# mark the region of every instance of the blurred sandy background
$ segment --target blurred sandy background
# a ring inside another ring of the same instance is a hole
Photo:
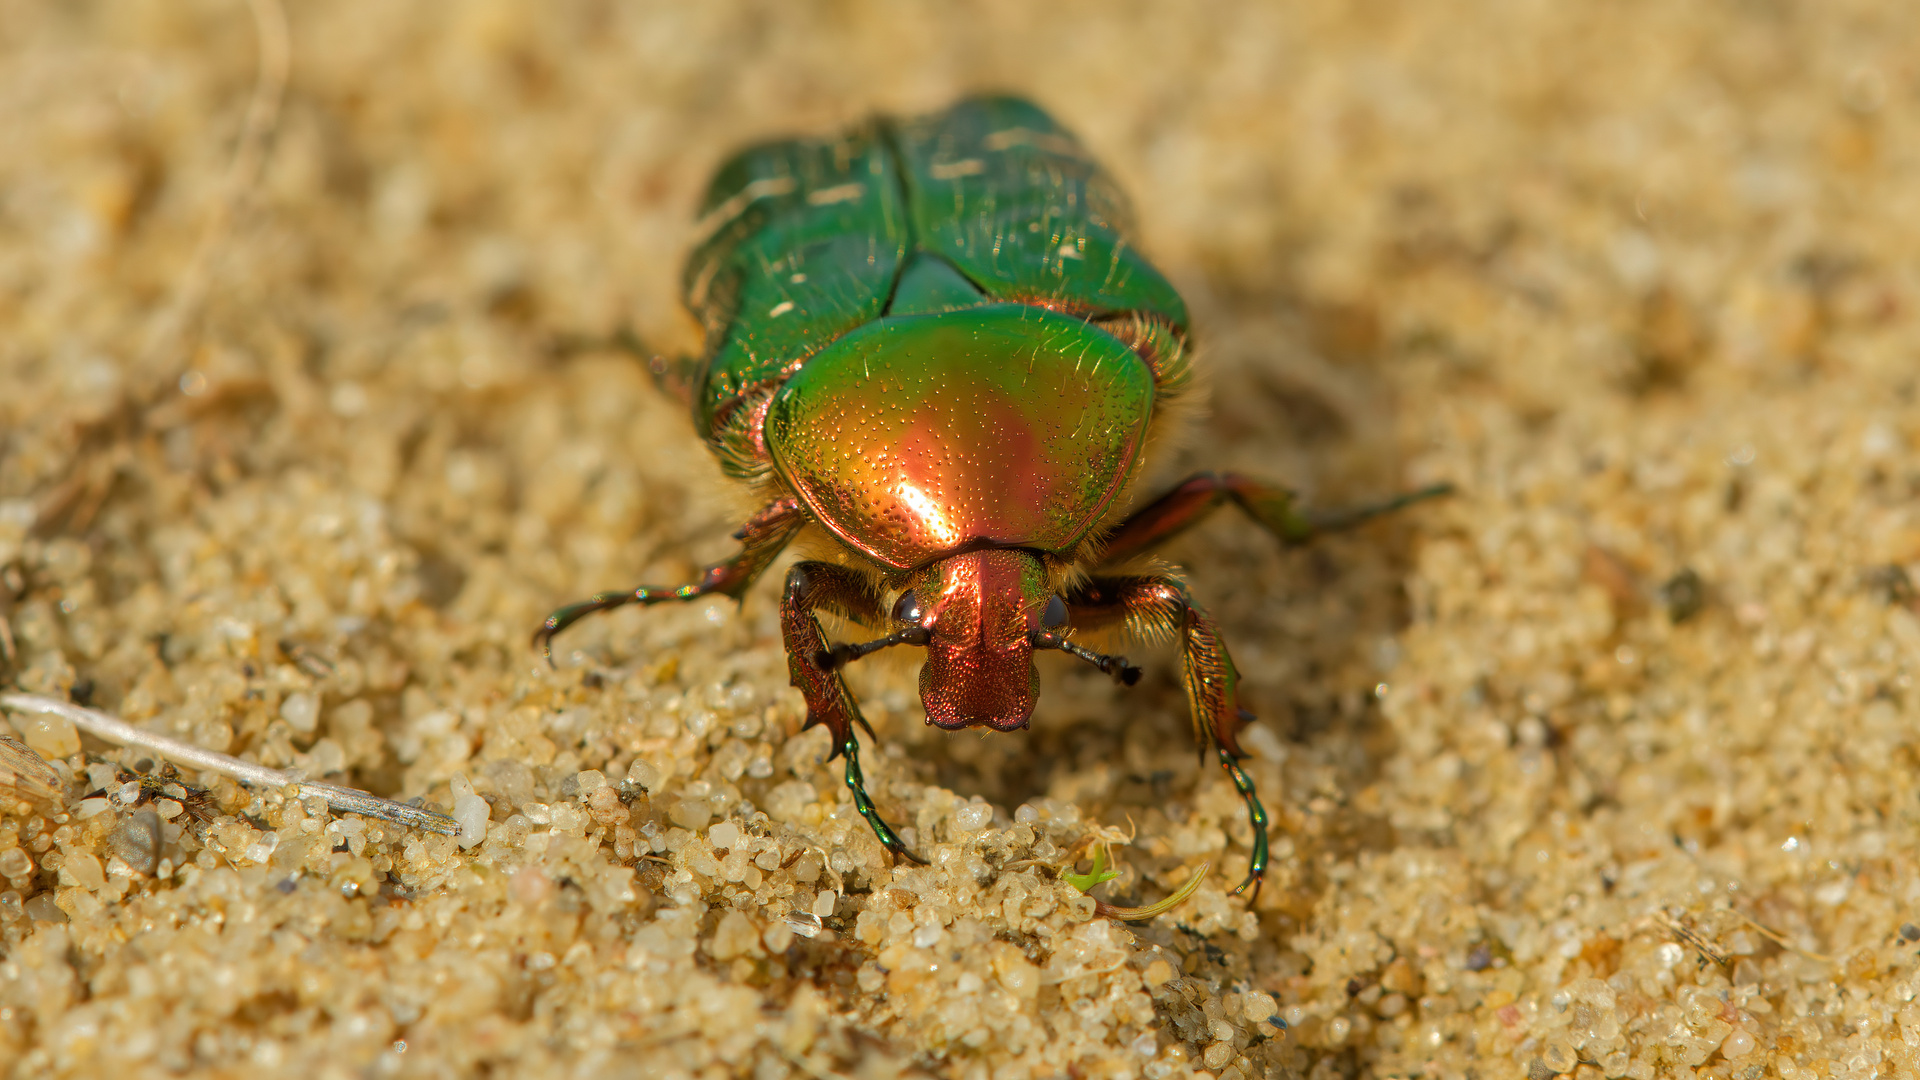
[[[691,4],[5,3],[0,22],[0,683],[78,699],[213,748],[444,807],[470,784],[491,806],[490,837],[473,850],[212,780],[205,821],[175,801],[82,803],[155,763],[45,725],[26,733],[72,777],[65,813],[21,803],[0,818],[0,1058],[12,1076],[260,1075],[1245,1076],[1865,1080],[1917,1068],[1915,618],[1920,59],[1911,4],[1736,0],[1690,3]],[[905,661],[856,673],[885,749],[867,754],[876,798],[936,865],[893,870],[851,808],[784,679],[771,580],[745,604],[619,612],[571,630],[550,673],[525,645],[546,610],[599,588],[681,581],[726,552],[743,507],[641,360],[696,344],[676,286],[708,171],[739,142],[930,108],[979,88],[1028,93],[1080,133],[1134,196],[1144,244],[1190,299],[1213,380],[1214,412],[1170,468],[1230,467],[1279,479],[1330,505],[1445,477],[1464,494],[1296,553],[1223,516],[1173,551],[1228,632],[1261,720],[1249,766],[1276,818],[1276,865],[1255,913],[1222,891],[1245,871],[1246,825],[1219,770],[1195,765],[1171,653],[1154,649],[1135,692],[1053,665],[1033,732],[988,738],[926,732]],[[1104,837],[1124,871],[1101,895],[1143,903],[1214,862],[1193,904],[1144,928],[1095,921],[1054,868]],[[169,814],[159,863],[132,867],[112,845],[131,814]]]

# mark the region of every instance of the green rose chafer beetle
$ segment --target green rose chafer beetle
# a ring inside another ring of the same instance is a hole
[[[764,505],[735,535],[743,549],[687,585],[606,592],[554,612],[534,636],[540,646],[589,612],[719,594],[738,599],[793,540],[811,532],[837,554],[835,561],[799,561],[787,573],[780,616],[792,682],[805,698],[808,727],[827,726],[855,805],[887,849],[917,862],[865,792],[854,726],[867,726],[841,675],[846,663],[893,644],[926,648],[919,684],[928,722],[946,729],[1027,727],[1039,696],[1034,650],[1062,650],[1131,685],[1141,672],[1125,659],[1080,646],[1076,634],[1119,630],[1141,639],[1178,639],[1196,739],[1214,751],[1244,802],[1253,828],[1247,887],[1257,892],[1268,862],[1267,816],[1240,764],[1238,675],[1217,627],[1176,576],[1140,564],[1151,549],[1229,500],[1287,544],[1344,527],[1442,490],[1434,488],[1338,514],[1304,514],[1286,490],[1233,474],[1198,474],[1128,514],[1126,496],[1169,409],[1191,386],[1188,310],[1170,283],[1129,243],[1126,204],[1113,183],[1070,134],[1032,103],[984,96],[922,118],[879,118],[836,138],[771,142],[741,151],[717,172],[702,208],[706,234],[685,270],[685,300],[707,329],[702,355],[653,364],[657,378],[689,400],[696,428],[730,474],[756,487]],[[829,645],[817,616],[826,610],[879,633],[866,643]]]

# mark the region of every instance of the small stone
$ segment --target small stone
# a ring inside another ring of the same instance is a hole
[[[955,829],[962,833],[976,832],[992,821],[992,810],[990,806],[978,803],[972,803],[955,809],[951,817]]]
[[[1913,582],[1903,566],[1896,563],[1872,567],[1861,574],[1862,585],[1884,603],[1891,605],[1908,605],[1913,603],[1916,597],[1916,590]]]
[[[247,862],[258,865],[269,862],[279,843],[278,832],[270,830],[259,835],[258,838],[247,844],[241,856]]]
[[[302,733],[310,733],[316,729],[319,715],[319,702],[317,696],[312,693],[303,691],[290,694],[282,701],[279,712],[281,717],[296,731]]]
[[[715,960],[724,961],[751,954],[757,954],[760,950],[760,933],[749,918],[740,911],[730,910],[722,917],[708,946],[708,950]]]
[[[739,843],[742,834],[738,826],[731,822],[723,821],[712,826],[708,831],[708,840],[717,849],[732,849]]]
[[[52,893],[41,893],[27,900],[23,909],[28,918],[38,922],[51,923],[63,923],[68,921],[67,913],[59,908]]]
[[[50,714],[16,714],[10,717],[25,744],[45,759],[66,758],[80,751],[79,734],[73,722],[64,717]]]
[[[769,954],[777,956],[786,952],[793,942],[794,932],[784,920],[771,924],[762,935],[762,943]]]
[[[793,780],[778,785],[768,792],[764,804],[765,811],[776,820],[789,824],[800,823],[807,807],[816,801],[817,795],[812,785],[803,780]]]
[[[608,786],[608,781],[605,775],[598,770],[585,770],[569,776],[562,781],[560,789],[562,796],[571,799],[586,799],[600,789]]]
[[[529,866],[514,874],[508,885],[508,894],[511,899],[527,907],[536,907],[552,896],[555,886],[551,879],[537,866]]]
[[[550,809],[550,822],[554,833],[572,833],[577,835],[586,822],[586,814],[580,809],[570,802],[560,802],[552,805]]]
[[[823,868],[822,860],[817,853],[810,851],[804,853],[792,864],[791,873],[795,881],[811,886],[818,880]]]
[[[23,878],[34,870],[34,864],[30,856],[19,847],[10,847],[0,851],[0,875],[13,879]]]
[[[1660,587],[1660,595],[1666,607],[1670,621],[1676,625],[1684,622],[1696,615],[1704,608],[1706,601],[1706,589],[1703,581],[1697,572],[1690,568],[1683,568]]]
[[[674,804],[669,815],[673,823],[691,831],[697,831],[705,828],[712,819],[712,805],[708,799],[683,799]]]
[[[144,809],[125,816],[108,835],[105,842],[107,852],[122,861],[131,870],[144,875],[152,875],[156,869],[163,839],[162,824],[159,816],[153,809]]]
[[[458,840],[462,848],[473,848],[485,840],[491,809],[485,800],[470,792],[455,798],[451,814],[460,827]]]
[[[637,788],[642,792],[650,792],[658,789],[667,774],[659,767],[643,759],[635,759],[628,766],[623,787]]]
[[[1000,981],[1007,991],[1017,998],[1031,999],[1037,996],[1040,988],[1041,974],[1040,970],[1020,956],[1017,949],[998,952],[993,959],[993,966]]]
[[[105,874],[100,859],[83,851],[69,854],[61,865],[59,877],[62,883],[75,885],[90,891],[97,891],[105,885]]]

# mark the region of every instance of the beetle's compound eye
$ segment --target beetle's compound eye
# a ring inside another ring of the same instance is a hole
[[[919,624],[923,617],[923,611],[919,600],[914,592],[910,590],[901,595],[894,607],[892,617],[896,622],[905,623]]]
[[[1042,625],[1049,630],[1057,630],[1068,622],[1068,611],[1062,598],[1057,594],[1050,597],[1042,616]]]

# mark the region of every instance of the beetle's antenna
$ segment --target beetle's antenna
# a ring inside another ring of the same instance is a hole
[[[924,646],[930,640],[930,632],[922,626],[911,626],[892,634],[863,643],[855,644],[841,643],[815,653],[811,658],[814,667],[823,672],[831,672],[865,656],[889,647],[902,644]]]
[[[1123,656],[1098,653],[1078,645],[1056,634],[1046,631],[1035,631],[1030,636],[1030,641],[1036,649],[1053,649],[1061,651],[1093,665],[1122,685],[1131,686],[1138,682],[1143,670],[1133,665]]]

